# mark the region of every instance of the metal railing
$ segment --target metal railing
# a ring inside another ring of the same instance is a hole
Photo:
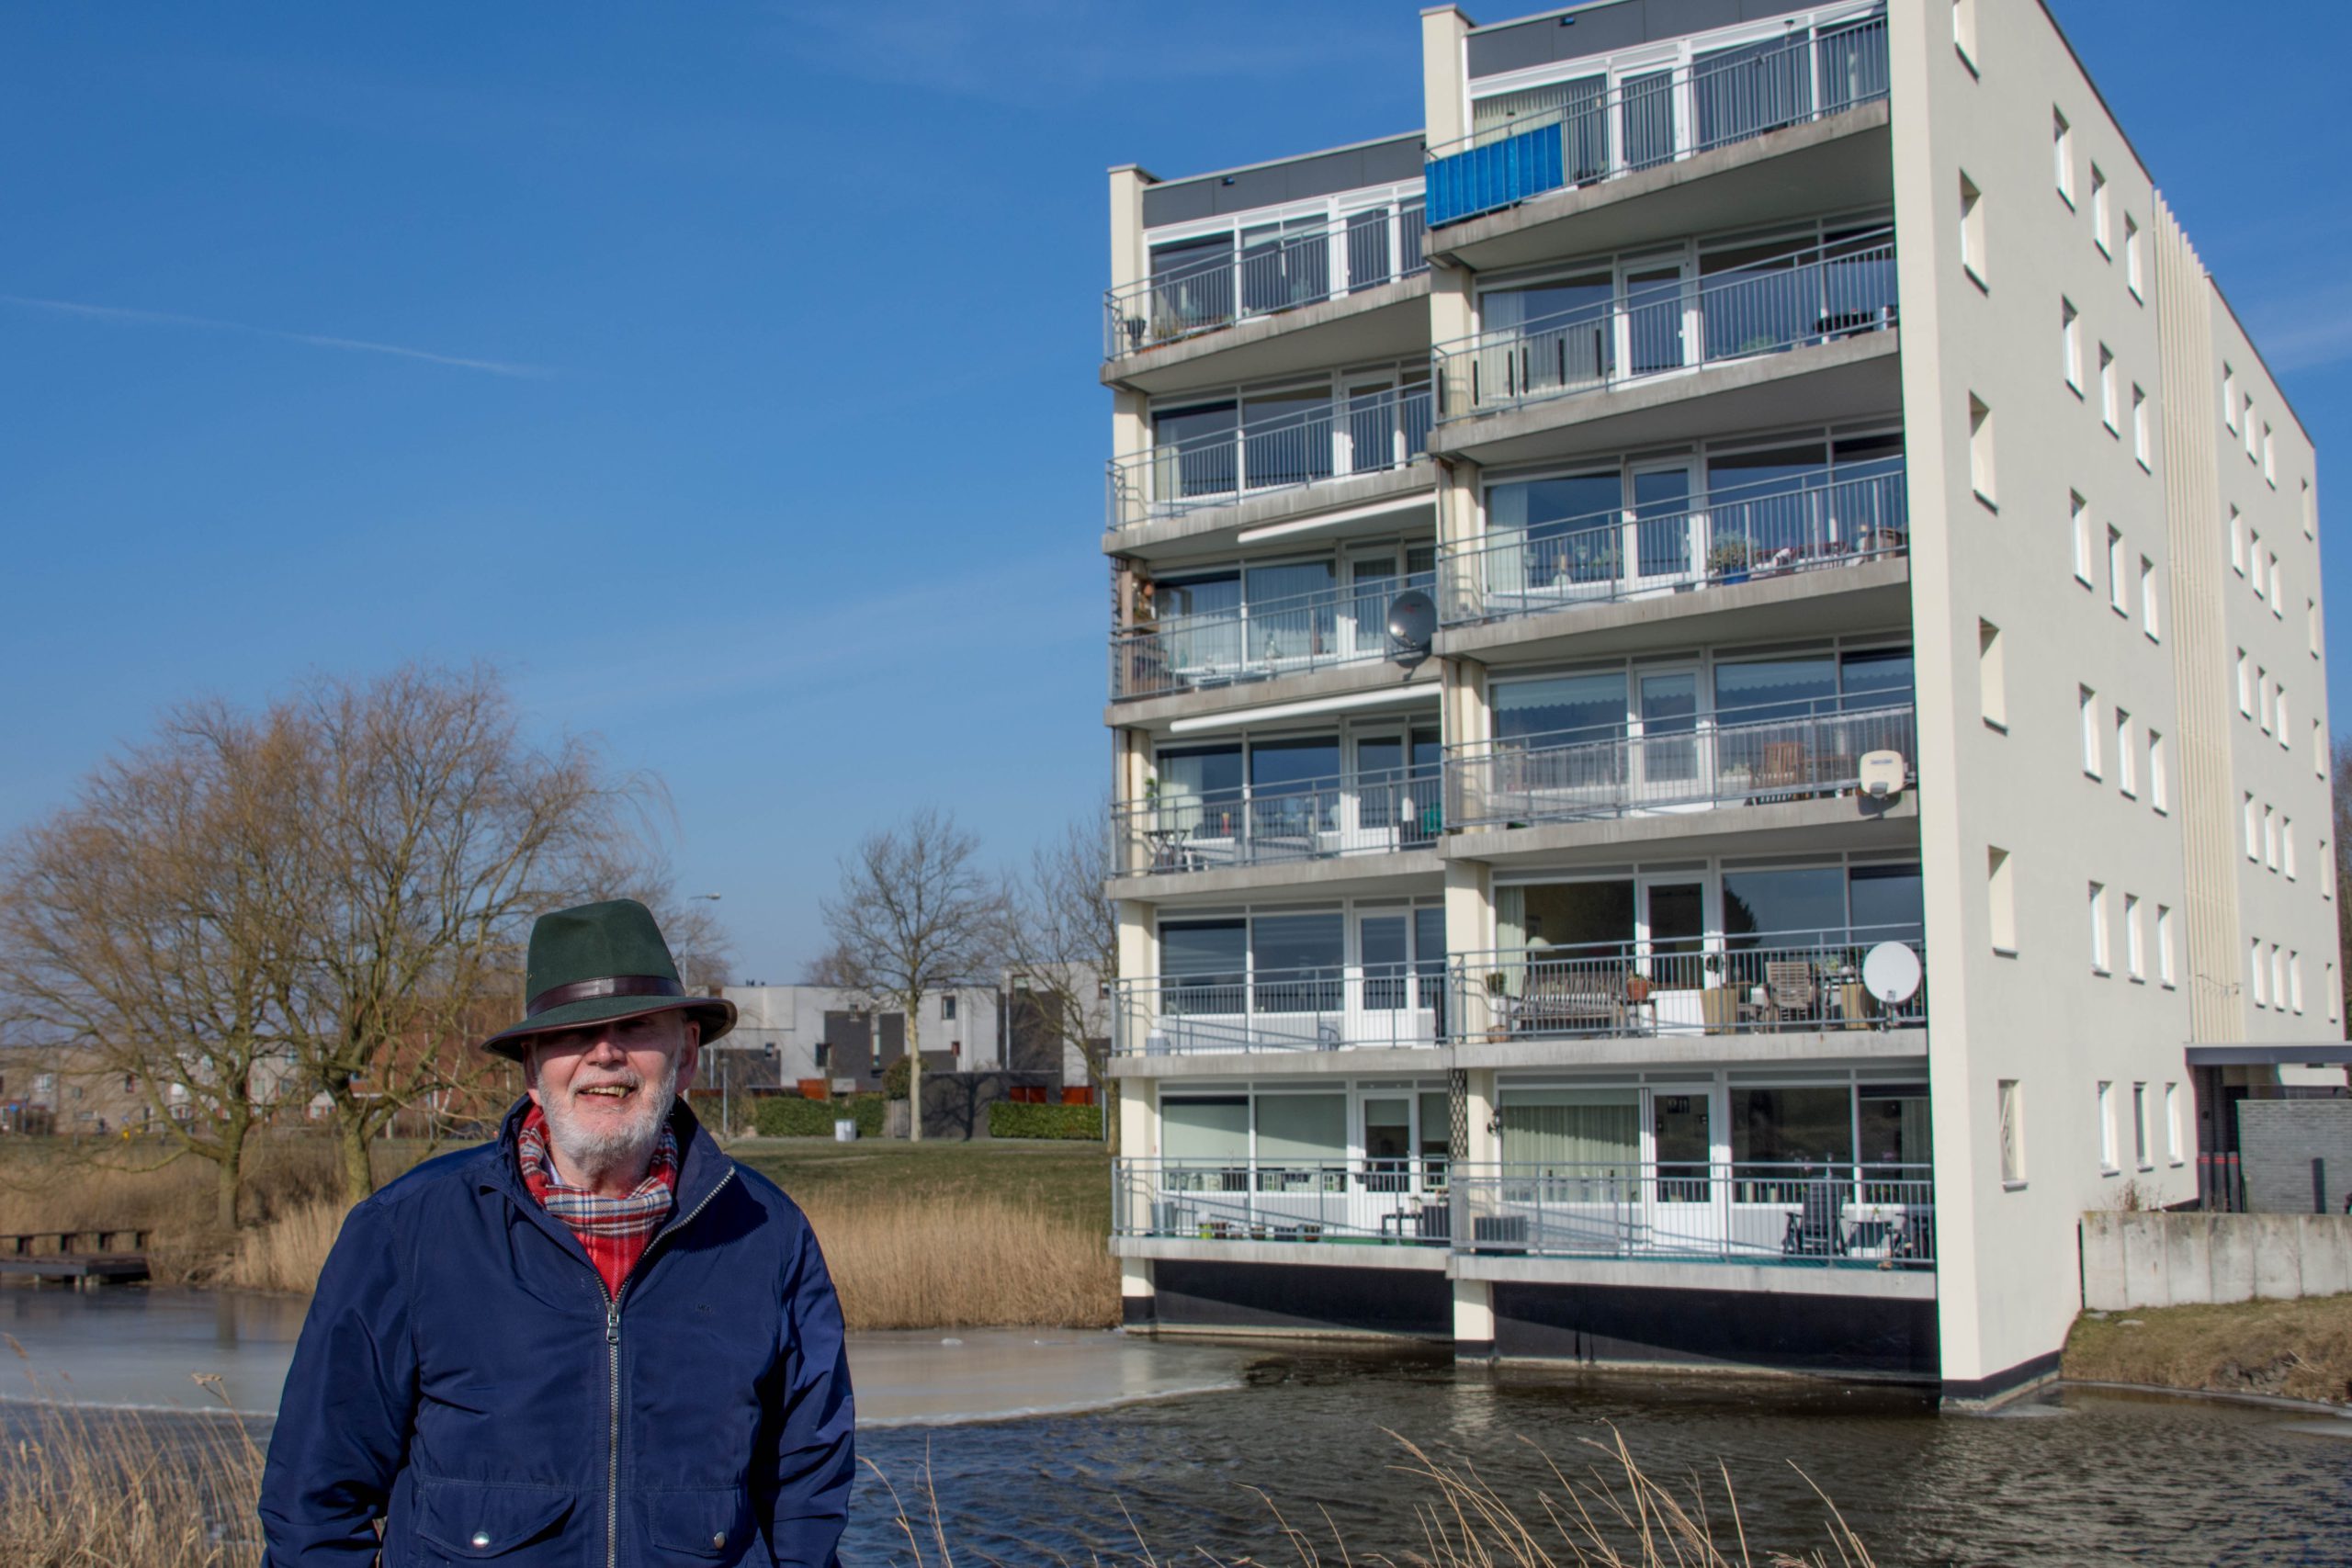
[[[1894,230],[1880,228],[1698,277],[1657,284],[1634,284],[1623,298],[1557,312],[1437,346],[1431,353],[1439,423],[1586,392],[1706,364],[1815,345],[1894,326],[1897,315]]]
[[[1447,1245],[1443,1159],[1352,1159],[1335,1157],[1324,1160],[1125,1158],[1114,1162],[1113,1230],[1120,1235],[1303,1242],[1345,1239]],[[1420,1215],[1432,1209],[1439,1217],[1424,1231]]]
[[[1316,669],[1386,658],[1390,650],[1385,617],[1394,596],[1402,591],[1434,589],[1434,572],[1381,578],[1375,586],[1348,585],[1193,615],[1169,617],[1114,633],[1111,648],[1111,695],[1116,700],[1257,681]]]
[[[1402,962],[1128,979],[1116,982],[1113,1050],[1123,1055],[1173,1055],[1267,1051],[1305,1052],[1374,1047],[1432,1047],[1444,1037],[1447,975],[1442,959],[1415,964]]]
[[[1246,496],[1402,468],[1424,459],[1431,417],[1431,393],[1426,385],[1375,391],[1110,459],[1106,474],[1107,524],[1115,529],[1235,502]]]
[[[1903,924],[1784,934],[1735,934],[1456,953],[1449,958],[1450,994],[1444,1016],[1452,1043],[1586,1037],[1622,1038],[1924,1027],[1928,1021],[1925,987],[1899,1001],[1871,995],[1862,979],[1862,963],[1871,948],[1889,941],[1909,948],[1925,963],[1918,926]]]
[[[1510,119],[1428,149],[1425,185],[1429,223],[1434,228],[1508,207],[1547,191],[1598,183],[1883,99],[1889,92],[1886,20],[1883,13],[1830,25],[1780,45],[1728,49],[1691,63],[1630,77],[1604,89],[1600,79],[1556,107]]]
[[[1593,739],[1589,729],[1484,741],[1450,749],[1444,762],[1447,823],[1461,828],[1505,827],[1605,818],[1645,812],[1732,807],[1804,798],[1849,791],[1860,785],[1860,760],[1873,751],[1896,751],[1905,761],[1906,781],[1916,780],[1916,710],[1908,704],[1762,720],[1682,720],[1683,728],[1641,735],[1608,734]]]
[[[1163,793],[1143,801],[1112,807],[1111,818],[1114,875],[1154,874],[1306,861],[1427,847],[1442,832],[1442,780],[1435,771],[1404,772],[1351,779],[1327,778],[1271,789],[1250,788],[1205,795]]]
[[[1355,292],[1426,271],[1422,204],[1415,199],[1303,225],[1289,222],[1261,240],[1243,236],[1223,252],[1154,271],[1152,277],[1112,288],[1104,292],[1104,356],[1111,360],[1237,323]]]
[[[1933,1168],[1924,1164],[1626,1161],[1620,1163],[1514,1164],[1455,1168],[1448,1183],[1457,1209],[1453,1226],[1458,1250],[1546,1256],[1932,1269],[1936,1258]]]
[[[1933,1269],[1936,1258],[1934,1180],[1927,1164],[1642,1161],[1454,1166],[1439,1157],[1384,1159],[1232,1158],[1121,1158],[1113,1164],[1113,1229],[1118,1235],[1210,1241],[1374,1242],[1475,1253],[1879,1269]]]
[[[1439,561],[1441,619],[1447,625],[1510,617],[1707,586],[1721,586],[1899,556],[1908,550],[1906,476],[1899,464],[1893,471],[1843,479],[1828,468],[1792,481],[1801,487],[1755,498],[1710,497],[1707,506],[1655,516],[1623,509],[1530,525],[1446,548]]]

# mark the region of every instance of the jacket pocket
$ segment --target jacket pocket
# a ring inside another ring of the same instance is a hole
[[[574,1493],[536,1487],[485,1484],[462,1481],[420,1478],[416,1484],[413,1531],[418,1540],[454,1562],[495,1560],[552,1540],[560,1533],[577,1501]]]
[[[753,1537],[743,1491],[729,1487],[642,1493],[648,1538],[654,1561],[668,1561],[682,1557],[732,1563],[745,1553]]]

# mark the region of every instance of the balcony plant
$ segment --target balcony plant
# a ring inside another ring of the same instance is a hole
[[[1725,584],[1746,581],[1752,563],[1752,549],[1749,542],[1743,535],[1719,534],[1713,538],[1708,557],[1710,576]]]

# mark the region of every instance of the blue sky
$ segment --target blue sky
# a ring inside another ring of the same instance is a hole
[[[677,802],[681,890],[719,892],[744,976],[788,979],[822,943],[816,905],[854,835],[928,801],[950,807],[1007,863],[1100,798],[1107,591],[1098,540],[1108,397],[1094,382],[1106,262],[1104,168],[1131,160],[1169,176],[1395,132],[1419,121],[1417,5],[864,4],[635,7],[17,6],[0,23],[0,523],[6,530],[0,831],[40,817],[168,702],[209,693],[257,703],[313,670],[364,674],[416,656],[503,665],[536,728],[594,732],[618,764],[662,771]],[[2165,0],[2059,0],[2058,15],[2322,447],[2323,513],[2352,428],[2352,132],[2335,64],[2352,51],[2352,14],[2332,4],[2272,8],[2267,28],[2216,28],[2214,7]],[[2339,733],[2352,692],[2336,646],[2328,659]],[[2328,594],[2352,604],[2344,551],[2329,551]]]

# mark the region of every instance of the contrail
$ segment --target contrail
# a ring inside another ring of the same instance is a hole
[[[0,304],[111,321],[163,325],[243,333],[306,345],[345,351],[378,354],[508,377],[537,378],[550,374],[542,367],[445,355],[401,345],[324,334],[292,332],[248,323],[160,311],[0,294]]]

